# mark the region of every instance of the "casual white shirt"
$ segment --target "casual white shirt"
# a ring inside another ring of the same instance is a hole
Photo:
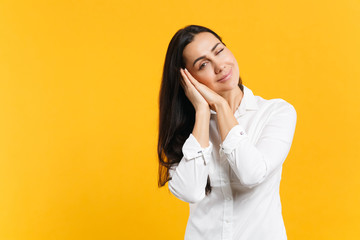
[[[222,143],[217,124],[216,112],[211,111],[209,148],[202,148],[192,133],[185,142],[182,149],[183,157],[181,161],[169,171],[171,179],[168,183],[169,190],[178,198],[190,204],[190,213],[184,239],[195,240],[280,240],[287,239],[282,214],[279,190],[283,163],[288,154],[292,143],[297,117],[294,107],[283,99],[276,99],[266,100],[259,96],[255,96],[251,90],[244,85],[244,95],[240,105],[234,114],[239,124],[232,128]],[[208,195],[204,194],[208,176],[210,177],[212,192]]]

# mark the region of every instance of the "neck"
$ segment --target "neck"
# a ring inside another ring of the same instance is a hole
[[[232,90],[224,93],[220,95],[228,102],[229,106],[233,113],[235,113],[236,110],[239,106],[241,102],[243,97],[243,93],[239,87],[237,87]]]

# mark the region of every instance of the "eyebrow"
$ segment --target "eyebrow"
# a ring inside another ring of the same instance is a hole
[[[197,63],[196,62],[206,57],[204,56],[206,55],[202,56],[198,58],[194,61],[193,66]],[[213,51],[217,48],[216,47],[221,43],[219,41],[216,45],[215,43],[215,46],[210,50]]]

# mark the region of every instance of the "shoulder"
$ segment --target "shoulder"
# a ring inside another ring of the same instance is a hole
[[[263,111],[268,112],[274,114],[285,114],[292,117],[296,119],[297,117],[297,113],[294,106],[290,103],[283,99],[279,98],[269,99],[265,99],[259,96],[255,96],[259,109],[259,111]]]

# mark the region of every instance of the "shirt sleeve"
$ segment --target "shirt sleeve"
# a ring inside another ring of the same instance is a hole
[[[277,169],[281,167],[289,152],[292,142],[295,130],[297,115],[293,106],[285,101],[281,101],[269,118],[263,129],[257,142],[255,145],[250,141],[247,134],[241,125],[236,125],[231,129],[223,142],[220,146],[220,154],[225,154],[230,165],[240,181],[241,184],[251,188],[261,183]]]
[[[201,201],[205,196],[205,188],[207,183],[207,179],[209,172],[209,168],[208,164],[210,160],[213,146],[211,142],[209,142],[209,146],[203,149],[194,136],[191,133],[189,137],[185,142],[182,149],[183,157],[177,166],[170,167],[169,173],[171,178],[168,183],[169,190],[171,191],[173,195],[182,200],[189,203],[195,203]]]

